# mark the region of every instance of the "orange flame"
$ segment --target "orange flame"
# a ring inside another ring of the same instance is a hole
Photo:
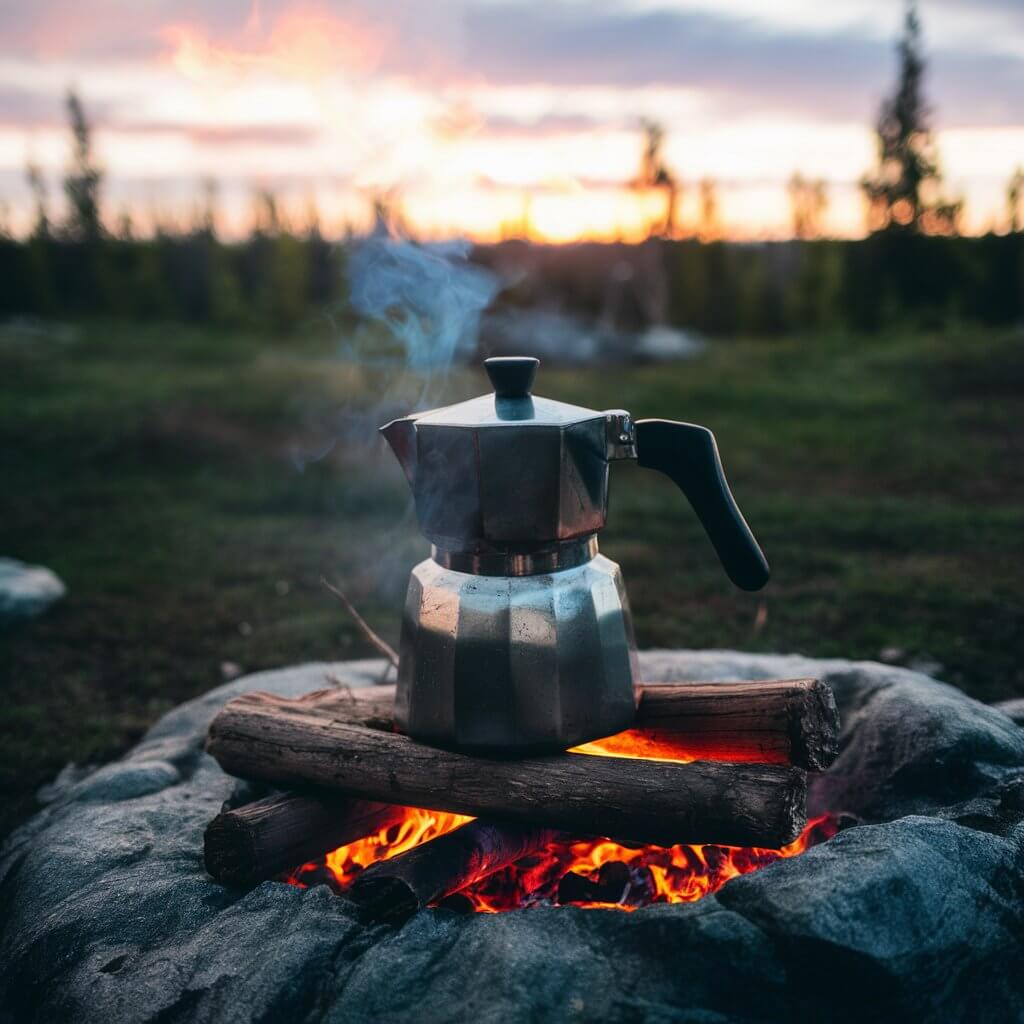
[[[456,901],[468,910],[491,913],[534,905],[558,903],[629,910],[652,903],[693,902],[720,888],[730,879],[803,852],[809,847],[832,837],[839,830],[835,817],[826,815],[811,820],[797,839],[780,849],[749,848],[714,845],[625,845],[606,839],[558,839],[541,850],[460,890]],[[402,822],[330,852],[322,861],[306,863],[286,878],[289,883],[301,887],[325,881],[344,891],[366,867],[404,852],[473,820],[468,816],[409,807]],[[573,748],[573,752],[615,757],[647,757],[684,762],[696,760],[693,754],[640,733],[631,731]],[[717,752],[717,760],[729,759],[721,752]]]
[[[746,848],[714,845],[628,846],[605,839],[561,839],[503,869],[460,890],[461,902],[476,911],[493,913],[532,905],[569,902],[579,906],[633,910],[650,903],[694,902],[733,879],[781,859],[792,857],[833,836],[838,831],[834,816],[825,815],[811,820],[798,838],[780,849]],[[286,879],[300,888],[326,880],[339,890],[345,890],[368,865],[391,858],[473,820],[466,816],[409,807],[402,822],[329,853],[323,861],[305,863]],[[612,864],[623,865],[616,883],[608,884],[601,869]],[[574,874],[575,892],[565,889],[563,880]]]
[[[798,838],[780,850],[709,845],[627,846],[605,839],[553,842],[540,854],[521,861],[462,890],[462,894],[477,912],[497,912],[545,902],[570,902],[577,906],[604,907],[631,910],[652,903],[694,902],[715,891],[732,878],[745,874],[781,859],[792,857],[837,833],[836,821],[828,815],[811,820]],[[615,863],[626,866],[616,881],[605,883],[601,868]],[[572,873],[584,883],[576,887],[576,893],[563,891],[562,882]],[[588,891],[598,898],[587,898]]]
[[[406,807],[403,820],[372,835],[338,848],[327,854],[323,861],[307,862],[287,877],[287,882],[301,886],[309,885],[312,875],[325,868],[335,883],[345,889],[365,868],[376,862],[386,860],[447,833],[474,819],[470,816],[410,807]]]
[[[682,763],[704,760],[785,764],[786,759],[781,752],[772,750],[728,749],[720,747],[682,748],[670,733],[657,730],[641,730],[631,729],[571,748],[570,753],[582,753],[612,757],[641,758],[649,760],[667,760]]]

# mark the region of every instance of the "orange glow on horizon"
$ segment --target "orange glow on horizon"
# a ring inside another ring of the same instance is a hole
[[[587,241],[636,243],[663,231],[667,198],[663,190],[633,188],[643,151],[639,117],[651,117],[665,126],[664,162],[679,183],[674,237],[719,237],[734,242],[793,238],[787,183],[794,172],[827,182],[828,204],[820,226],[823,237],[863,237],[867,222],[857,182],[877,158],[870,119],[751,104],[723,115],[712,92],[692,84],[616,87],[612,82],[568,84],[465,71],[463,26],[458,9],[356,5],[334,10],[326,0],[297,0],[265,10],[254,0],[234,28],[209,24],[201,11],[151,23],[165,47],[157,57],[107,62],[8,59],[7,76],[21,88],[59,98],[69,80],[80,84],[87,113],[96,116],[96,149],[104,175],[104,211],[112,230],[125,210],[144,230],[156,222],[188,224],[204,178],[219,181],[224,214],[218,226],[227,238],[245,237],[251,227],[252,192],[272,190],[289,224],[303,225],[312,200],[328,235],[369,229],[375,196],[392,195],[397,216],[412,237],[427,240],[461,237],[482,243],[518,237],[550,245]],[[1024,152],[1024,124],[954,126],[936,133],[950,194],[965,196],[964,234],[1005,230],[1005,185]],[[27,157],[47,175],[54,219],[62,216],[59,181],[68,163],[68,133],[58,114],[46,114],[38,125],[0,121],[0,169],[13,183],[0,200],[11,231],[24,236],[34,224],[34,200],[22,181]],[[719,227],[711,233],[700,226],[699,182],[715,181]]]

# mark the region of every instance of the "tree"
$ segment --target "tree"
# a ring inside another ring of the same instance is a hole
[[[721,236],[721,227],[719,217],[717,186],[713,179],[706,177],[699,182],[699,206],[698,235],[701,241],[713,241]]]
[[[129,207],[125,206],[118,212],[114,236],[117,240],[126,243],[131,243],[136,241],[136,232],[133,217]]]
[[[217,181],[211,177],[206,177],[202,180],[200,189],[201,195],[200,204],[197,210],[192,232],[211,240],[217,239],[219,196],[219,190]]]
[[[799,172],[794,172],[787,186],[792,212],[794,237],[804,240],[820,237],[822,233],[822,221],[828,202],[825,182],[820,179],[813,181],[806,180]]]
[[[52,234],[48,208],[48,196],[45,178],[38,165],[30,161],[26,169],[26,178],[34,200],[35,212],[34,222],[26,246],[29,304],[35,313],[50,313],[56,304],[52,276]]]
[[[876,125],[879,164],[874,174],[865,176],[860,183],[868,204],[868,230],[936,234],[956,234],[963,200],[951,201],[942,197],[936,147],[929,124],[930,111],[923,95],[924,58],[922,54],[921,27],[915,4],[911,2],[907,7],[902,38],[898,45],[900,68],[895,93],[883,102]]]
[[[100,211],[100,191],[103,173],[93,161],[91,129],[80,100],[72,89],[67,96],[67,106],[72,134],[72,159],[64,180],[64,187],[69,206],[68,219],[66,229],[69,236],[75,240],[93,242],[99,239],[102,234]]]
[[[1024,166],[1018,166],[1008,182],[1006,195],[1008,222],[1008,229],[1011,234],[1024,230]]]
[[[29,188],[32,194],[35,208],[35,214],[31,237],[39,239],[48,239],[51,233],[48,206],[48,199],[46,183],[42,171],[36,163],[30,162],[26,168],[26,177]]]
[[[644,139],[640,170],[632,185],[638,189],[659,189],[665,192],[665,216],[658,233],[665,237],[672,237],[675,232],[679,185],[675,177],[664,162],[663,149],[665,135],[663,127],[653,120],[643,119],[641,123]]]

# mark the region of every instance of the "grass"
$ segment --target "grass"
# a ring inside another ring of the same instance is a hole
[[[342,581],[367,618],[394,643],[408,568],[427,550],[415,530],[401,474],[374,429],[424,396],[434,404],[485,390],[481,373],[463,370],[436,382],[344,364],[326,328],[290,340],[183,328],[92,324],[52,336],[0,328],[0,554],[49,565],[69,584],[69,597],[39,620],[0,632],[2,835],[33,810],[35,789],[68,762],[99,762],[123,751],[162,711],[221,682],[224,661],[250,671],[310,660],[373,654],[319,583],[321,574]],[[867,658],[938,662],[941,676],[986,701],[1024,694],[1024,604],[1019,577],[1020,539],[1024,518],[1024,429],[1018,407],[1024,384],[1024,337],[963,329],[939,334],[718,342],[695,363],[582,372],[542,367],[538,391],[570,402],[701,422],[715,429],[735,494],[773,564],[774,580],[761,596],[732,590],[685,502],[668,481],[633,466],[614,466],[610,522],[601,547],[627,574],[640,646],[710,646]]]

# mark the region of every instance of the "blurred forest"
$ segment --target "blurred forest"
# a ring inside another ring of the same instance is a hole
[[[900,72],[892,95],[883,102],[876,124],[878,166],[861,180],[868,233],[861,241],[821,238],[828,198],[826,184],[795,173],[789,183],[793,241],[738,244],[720,239],[718,190],[713,180],[695,182],[699,213],[696,225],[677,224],[684,182],[664,161],[664,132],[658,124],[643,120],[639,170],[629,187],[656,191],[664,195],[664,215],[650,225],[650,240],[640,245],[586,243],[548,247],[517,239],[476,249],[472,258],[501,272],[514,283],[498,302],[550,307],[603,320],[608,327],[634,329],[662,323],[718,336],[840,329],[872,331],[969,323],[998,327],[1024,321],[1024,168],[1007,182],[1005,222],[985,235],[965,238],[958,233],[964,202],[945,196],[923,83],[924,65],[917,12],[911,5],[898,46]],[[248,239],[228,242],[218,235],[218,188],[208,180],[188,224],[158,222],[151,236],[139,237],[128,212],[111,225],[102,208],[103,173],[95,159],[89,122],[78,97],[72,92],[67,101],[72,155],[64,178],[65,216],[55,223],[44,179],[36,166],[25,171],[35,200],[34,226],[27,238],[14,238],[0,220],[0,315],[69,318],[94,315],[289,331],[315,313],[344,307],[344,264],[353,237],[327,240],[314,205],[305,212],[301,226],[282,213],[272,192],[256,191]],[[378,201],[378,222],[401,223],[400,200]]]

